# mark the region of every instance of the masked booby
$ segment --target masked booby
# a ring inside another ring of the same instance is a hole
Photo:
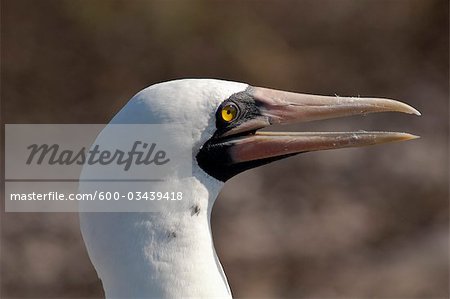
[[[80,224],[84,240],[91,260],[103,285],[106,298],[231,298],[232,294],[213,244],[210,221],[212,207],[221,188],[228,179],[246,170],[303,152],[363,146],[417,138],[409,133],[360,131],[350,132],[268,132],[259,130],[275,124],[286,124],[377,112],[389,111],[420,115],[416,109],[404,103],[390,99],[309,95],[250,86],[242,83],[208,79],[183,79],[153,85],[137,93],[112,120],[109,124],[159,124],[182,123],[186,131],[180,145],[193,149],[192,176],[178,178],[176,174],[166,183],[182,186],[186,193],[183,200],[186,205],[184,212],[167,211],[161,214],[147,213],[80,213]]]

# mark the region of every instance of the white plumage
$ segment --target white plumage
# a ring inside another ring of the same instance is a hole
[[[172,177],[167,183],[166,189],[183,190],[184,198],[185,212],[169,212],[163,216],[150,213],[80,213],[80,222],[83,235],[90,257],[102,282],[107,298],[227,298],[232,297],[226,278],[214,248],[210,226],[211,209],[223,183],[206,174],[193,159],[193,177],[183,178]],[[139,92],[128,103],[112,120],[110,124],[169,124],[176,123],[183,124],[187,129],[184,140],[180,141],[180,146],[191,147],[194,155],[199,149],[214,133],[214,113],[219,105],[232,94],[247,89],[247,84],[205,79],[206,80],[180,80],[154,85]],[[192,215],[190,208],[194,205],[199,207],[198,214]],[[174,232],[177,237],[171,238],[167,236]],[[154,190],[156,183],[151,183]]]

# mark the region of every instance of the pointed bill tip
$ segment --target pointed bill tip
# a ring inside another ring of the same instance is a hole
[[[409,133],[396,133],[397,137],[396,140],[399,141],[405,141],[410,140],[422,138],[420,136],[411,134]],[[420,116],[420,113],[419,114]]]
[[[365,145],[389,143],[390,142],[398,142],[411,140],[420,138],[420,136],[414,135],[409,133],[399,132],[365,132],[360,134],[363,140],[365,138],[364,137],[372,135],[373,140],[372,138],[373,143],[363,144]]]
[[[414,110],[414,114],[418,116],[419,116],[423,115],[419,112],[421,111],[416,110],[418,109],[413,108]]]
[[[373,98],[375,99],[368,99],[369,103],[370,101],[375,106],[383,107],[383,110],[378,111],[378,112],[385,111],[393,111],[417,115],[417,116],[421,116],[421,114],[418,110],[411,106],[403,102],[391,99],[377,98]]]
[[[413,107],[407,104],[403,103],[401,104],[403,104],[405,109],[401,112],[409,113],[407,114],[413,114],[418,116],[422,116],[421,115],[420,111],[419,111]]]

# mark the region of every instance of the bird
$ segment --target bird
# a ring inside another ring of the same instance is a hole
[[[283,125],[378,112],[397,112],[420,115],[419,111],[403,102],[382,98],[327,96],[298,93],[254,86],[244,83],[213,79],[179,79],[152,85],[136,93],[112,119],[106,128],[119,124],[182,124],[183,132],[181,139],[175,141],[180,147],[184,147],[192,153],[192,171],[187,175],[176,171],[157,185],[163,188],[183,188],[183,198],[175,210],[166,209],[158,213],[142,212],[79,212],[81,233],[90,259],[101,281],[106,298],[232,298],[232,292],[214,246],[211,228],[211,211],[221,189],[229,179],[247,170],[302,153],[325,150],[372,145],[389,142],[411,140],[419,137],[408,133],[355,131],[351,132],[271,132],[263,129],[276,125]],[[81,190],[84,183],[80,180]]]

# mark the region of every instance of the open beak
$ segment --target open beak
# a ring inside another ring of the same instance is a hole
[[[300,153],[312,151],[365,146],[397,141],[403,141],[418,138],[417,136],[406,133],[392,132],[368,132],[364,131],[342,132],[264,132],[257,131],[274,124],[288,124],[378,112],[399,112],[420,115],[419,111],[404,103],[390,99],[328,96],[308,95],[256,87],[250,87],[245,91],[234,95],[223,104],[232,102],[241,109],[241,115],[237,120],[222,127],[219,121],[217,133],[202,147],[197,157],[197,161],[206,172],[220,180],[224,181],[245,170]]]
[[[250,87],[247,91],[254,100],[259,110],[259,116],[231,130],[232,135],[238,135],[244,131],[260,129],[263,125],[296,123],[378,112],[401,112],[411,114],[420,115],[419,111],[404,103],[389,99],[309,95],[255,87]],[[229,149],[229,153],[234,163],[244,162],[277,157],[304,152],[322,150],[364,146],[396,141],[403,141],[418,138],[417,136],[406,133],[390,132],[367,132],[363,131],[347,132],[260,132],[256,130],[254,134],[242,135],[228,139],[232,145]]]

